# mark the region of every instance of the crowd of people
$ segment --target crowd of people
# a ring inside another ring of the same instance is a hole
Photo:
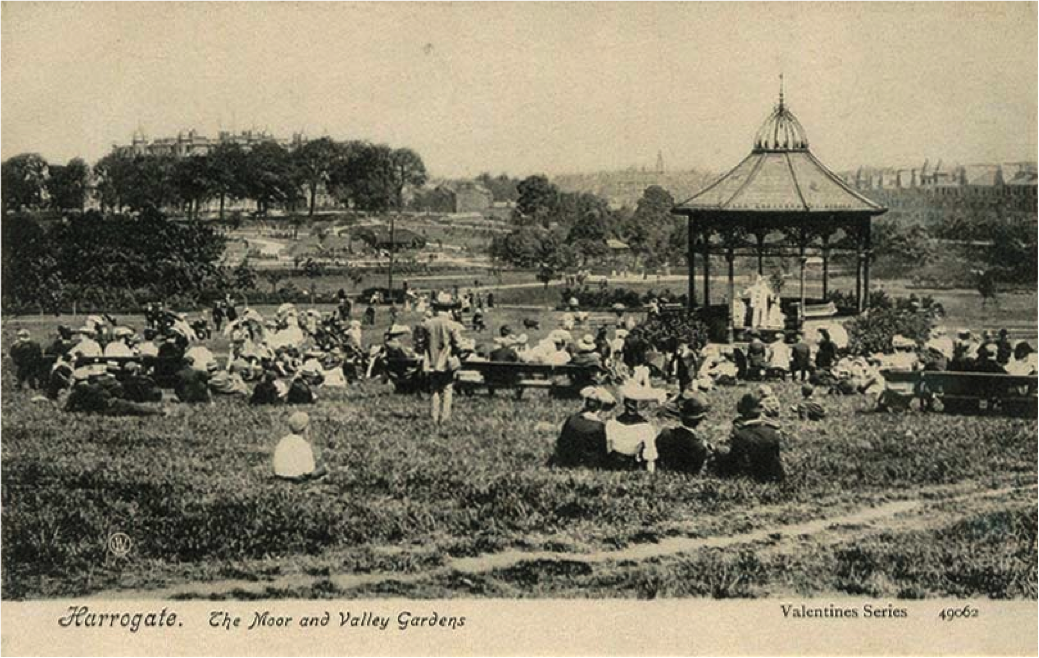
[[[422,321],[408,327],[391,308],[392,324],[375,344],[366,344],[362,321],[352,317],[352,305],[344,296],[336,310],[324,313],[283,303],[269,319],[249,307],[239,313],[231,299],[219,300],[212,310],[212,329],[205,319],[192,320],[161,305],[149,305],[141,333],[109,316],[90,316],[76,330],[61,325],[45,349],[22,329],[10,350],[18,385],[37,389],[69,411],[138,416],[165,414],[163,388],[170,389],[178,402],[203,405],[220,396],[238,396],[252,405],[313,404],[323,388],[345,387],[353,380],[374,376],[386,362],[412,362],[429,397],[431,421],[439,427],[452,419],[455,383],[481,375],[461,367],[469,361],[581,366],[602,374],[597,385],[580,390],[584,408],[565,422],[551,463],[563,466],[662,469],[698,473],[707,468],[769,480],[783,479],[776,419],[783,413],[767,381],[791,379],[802,383],[802,401],[789,411],[798,419],[816,421],[828,415],[814,392],[873,395],[883,409],[887,392],[884,371],[953,370],[1036,375],[1036,353],[1026,341],[1012,345],[1005,330],[976,336],[964,329],[951,338],[940,327],[922,344],[896,335],[892,352],[865,356],[847,353],[848,338],[840,324],[791,335],[750,331],[745,345],[696,345],[679,341],[664,353],[642,336],[632,316],[619,307],[607,322],[593,325],[574,299],[554,327],[537,343],[503,323],[481,344],[465,333],[485,331],[483,312],[493,307],[492,299],[444,292],[422,296],[410,291],[408,310],[422,312]],[[697,432],[713,388],[760,381],[760,388],[741,397],[728,448],[716,449]],[[677,423],[659,430],[645,415],[654,401]],[[214,332],[228,339],[228,353],[219,357],[206,346]],[[605,418],[618,404],[604,384],[615,385],[621,413]],[[673,383],[670,399],[653,381]],[[295,426],[306,427],[297,414]]]

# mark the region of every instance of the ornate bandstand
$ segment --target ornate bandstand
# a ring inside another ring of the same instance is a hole
[[[727,324],[728,341],[733,339],[735,329],[744,324],[734,307],[740,304],[735,284],[734,263],[737,256],[757,256],[758,285],[767,288],[763,282],[764,256],[797,257],[800,263],[800,290],[795,312],[798,326],[803,322],[806,310],[805,278],[809,258],[821,259],[823,298],[827,297],[830,259],[835,252],[853,252],[856,256],[856,308],[859,313],[868,306],[871,245],[870,219],[888,210],[853,190],[812,155],[804,129],[786,105],[781,90],[778,104],[757,132],[751,153],[725,175],[673,209],[672,213],[688,217],[689,308],[711,310],[710,255],[723,256],[728,267]],[[697,255],[702,269],[702,296],[698,298],[696,282]]]

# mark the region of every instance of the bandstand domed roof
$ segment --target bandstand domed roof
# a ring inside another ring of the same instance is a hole
[[[689,199],[675,206],[673,213],[689,215],[698,212],[781,213],[865,213],[871,215],[883,214],[887,209],[852,189],[839,177],[823,165],[810,151],[805,130],[787,106],[781,91],[779,101],[756,134],[751,153],[733,169]]]
[[[754,151],[773,151],[808,150],[808,141],[803,127],[797,119],[785,105],[782,93],[779,102],[759,129],[755,137],[754,146]]]

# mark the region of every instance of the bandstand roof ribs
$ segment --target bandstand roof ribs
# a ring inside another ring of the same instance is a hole
[[[689,199],[674,206],[673,213],[682,215],[728,213],[750,214],[755,213],[863,213],[874,216],[884,213],[887,209],[852,190],[839,177],[824,166],[810,151],[804,129],[785,104],[781,91],[779,102],[757,133],[751,153],[733,169]]]

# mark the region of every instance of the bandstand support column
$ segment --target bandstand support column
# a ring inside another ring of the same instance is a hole
[[[759,276],[763,275],[763,251],[765,236],[763,233],[756,234],[757,248],[757,272]]]
[[[871,234],[871,225],[869,217],[864,220],[864,248],[863,271],[862,311],[868,309],[870,301],[870,262],[872,253]]]
[[[702,241],[703,265],[703,304],[706,309],[711,305],[710,295],[710,236],[709,229],[705,227],[702,231],[701,237]]]
[[[688,299],[687,308],[691,311],[695,309],[697,305],[696,298],[695,275],[695,239],[693,218],[690,214],[687,218],[687,234],[688,242],[687,246],[688,288]]]
[[[730,344],[734,342],[734,328],[735,318],[734,313],[735,293],[734,266],[735,254],[733,249],[729,247],[726,252],[725,257],[727,261],[728,271],[727,277],[728,279],[728,317],[727,340]]]
[[[824,301],[825,301],[828,295],[828,269],[830,253],[829,240],[829,236],[823,236],[822,261],[823,259],[822,284],[822,293]]]
[[[807,257],[805,251],[806,247],[805,240],[805,228],[802,226],[800,234],[799,245],[799,261],[800,265],[799,276],[799,326],[803,326],[806,316],[806,275]]]
[[[863,312],[862,275],[864,258],[863,247],[863,238],[860,230],[856,238],[856,255],[855,259],[856,265],[856,287],[855,291],[856,307],[857,314]]]

